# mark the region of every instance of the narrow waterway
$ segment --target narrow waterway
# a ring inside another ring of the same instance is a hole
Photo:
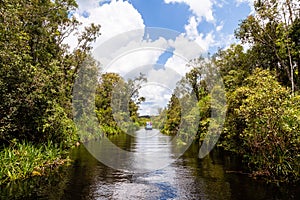
[[[240,170],[240,163],[233,157],[219,151],[215,150],[208,156],[203,159],[198,158],[199,145],[193,143],[188,150],[178,159],[174,158],[172,151],[172,147],[169,142],[170,138],[161,134],[156,130],[149,131],[141,130],[132,135],[123,134],[111,137],[110,140],[119,147],[127,151],[132,152],[128,157],[120,157],[116,159],[121,163],[125,163],[134,169],[143,167],[149,171],[145,173],[136,173],[120,171],[106,166],[93,157],[86,149],[83,145],[73,150],[71,157],[74,161],[70,166],[61,168],[58,172],[47,178],[43,178],[37,177],[29,180],[12,183],[1,188],[1,199],[96,199],[121,199],[138,200],[143,199],[147,200],[188,199],[232,199],[237,200],[241,199],[245,200],[266,199],[300,199],[299,186],[283,186],[279,187],[253,180],[245,174],[235,172]],[[101,141],[93,141],[86,145],[91,146],[98,147],[104,151],[105,146],[101,145]],[[160,163],[172,163],[166,166],[161,167]],[[149,153],[151,159],[142,159]],[[107,154],[112,153],[110,149],[106,149]],[[151,160],[155,156],[158,160]],[[151,170],[156,168],[161,168],[156,170]]]

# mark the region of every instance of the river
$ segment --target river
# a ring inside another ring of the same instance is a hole
[[[94,141],[73,150],[70,157],[75,161],[69,166],[65,166],[49,177],[37,177],[22,181],[13,182],[1,188],[1,199],[83,199],[119,199],[138,200],[142,199],[149,200],[185,199],[189,200],[194,199],[220,199],[224,200],[229,199],[237,200],[241,199],[245,200],[266,199],[300,199],[299,186],[283,186],[279,187],[249,178],[247,174],[239,173],[241,169],[241,163],[233,156],[218,150],[213,151],[203,159],[198,158],[199,145],[193,143],[187,151],[181,157],[177,158],[172,157],[172,146],[167,142],[170,138],[161,134],[156,130],[149,131],[141,130],[132,135],[122,134],[108,138],[115,144],[122,149],[133,153],[127,157],[117,158],[122,162],[127,163],[126,166],[130,166],[134,169],[143,167],[149,171],[142,173],[138,173],[126,172],[122,170],[116,170],[101,163],[90,154],[84,146],[98,146],[102,148],[99,141]],[[148,153],[157,158],[153,160],[146,159],[141,161],[141,152]],[[164,161],[171,164],[162,167],[156,163],[164,163]]]

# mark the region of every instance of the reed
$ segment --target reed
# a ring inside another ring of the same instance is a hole
[[[70,161],[67,155],[67,150],[63,149],[62,145],[54,144],[50,141],[45,144],[36,145],[32,143],[23,141],[24,142],[14,142],[9,146],[2,148],[0,152],[0,185],[7,182],[12,181],[19,179],[25,179],[29,177],[45,175],[45,174],[63,164]]]

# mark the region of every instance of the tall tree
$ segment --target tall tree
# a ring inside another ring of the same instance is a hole
[[[179,130],[181,121],[181,109],[180,102],[178,98],[175,94],[172,94],[171,98],[168,104],[166,114],[166,121],[162,130],[163,133],[170,135],[176,135]]]
[[[100,125],[103,131],[107,134],[113,134],[128,130],[127,129],[132,123],[137,122],[138,118],[138,107],[141,102],[145,100],[145,97],[140,97],[138,92],[141,87],[141,85],[146,79],[142,74],[135,78],[125,81],[119,74],[115,73],[105,73],[101,75],[100,81],[96,93],[96,111]]]
[[[0,95],[1,102],[0,105],[0,140],[7,141],[13,138],[37,141],[43,141],[48,139],[52,139],[56,141],[62,141],[67,137],[71,137],[71,131],[67,128],[72,126],[71,118],[71,95],[73,82],[81,63],[84,61],[90,50],[90,44],[99,34],[99,26],[92,25],[81,34],[79,33],[78,47],[74,52],[70,52],[68,46],[62,43],[65,38],[72,33],[76,32],[76,28],[81,24],[74,18],[69,18],[69,13],[77,7],[75,0],[58,0],[54,1],[50,0],[31,0],[27,1],[17,0],[2,0],[0,4]]]
[[[299,87],[299,72],[294,70],[299,70],[297,52],[296,44],[290,33],[299,17],[299,5],[297,0],[288,0],[284,1],[274,0],[259,0],[254,3],[255,10],[255,14],[251,15],[244,20],[242,22],[236,32],[236,36],[243,42],[246,42],[252,44],[252,51],[257,55],[256,64],[260,67],[267,69],[276,70],[279,81],[286,85],[290,85],[292,92]]]

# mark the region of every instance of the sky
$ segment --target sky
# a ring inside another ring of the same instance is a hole
[[[234,31],[240,22],[253,12],[253,0],[77,0],[78,8],[75,12],[70,13],[70,16],[74,16],[83,24],[82,28],[92,23],[101,25],[101,35],[93,45],[94,49],[93,55],[101,64],[102,71],[107,72],[115,72],[120,74],[125,78],[132,78],[140,73],[146,74],[148,82],[144,84],[139,93],[146,98],[146,102],[141,105],[140,114],[157,114],[157,109],[166,106],[177,81],[184,76],[184,74],[190,70],[186,67],[188,60],[201,55],[206,55],[215,53],[218,48],[225,48],[234,43],[239,43],[234,37]],[[69,44],[73,49],[76,45],[75,36],[71,36],[64,41]]]

